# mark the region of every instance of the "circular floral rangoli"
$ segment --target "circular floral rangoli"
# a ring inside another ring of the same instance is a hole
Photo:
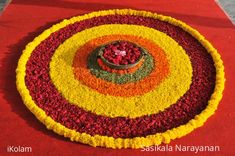
[[[224,67],[220,56],[210,43],[194,29],[182,22],[170,17],[148,12],[125,9],[121,10],[113,10],[101,11],[71,18],[53,26],[44,32],[27,45],[19,61],[16,72],[17,82],[17,88],[20,93],[25,104],[32,113],[49,129],[72,140],[95,146],[101,146],[111,148],[137,148],[171,142],[170,140],[184,136],[203,124],[215,111],[221,98],[224,87]],[[104,58],[116,66],[131,64],[136,64],[129,68],[123,69],[113,68],[102,59]],[[102,56],[99,55],[102,48]]]

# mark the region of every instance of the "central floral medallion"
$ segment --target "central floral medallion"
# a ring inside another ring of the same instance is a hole
[[[146,55],[145,49],[136,44],[129,41],[121,40],[116,40],[118,41],[113,41],[103,45],[99,47],[98,57],[100,57],[103,63],[109,67],[115,69],[128,69],[133,67],[139,64],[142,60],[144,55]]]

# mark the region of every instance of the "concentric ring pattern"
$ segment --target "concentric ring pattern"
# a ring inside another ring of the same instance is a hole
[[[109,10],[96,12],[71,18],[53,26],[44,32],[27,45],[20,59],[16,70],[17,88],[25,104],[32,113],[49,129],[72,140],[95,146],[100,146],[110,148],[139,148],[164,143],[168,143],[175,138],[179,138],[191,132],[196,128],[201,126],[215,111],[222,96],[225,80],[223,63],[216,49],[198,32],[184,23],[173,18],[149,12],[125,9],[121,10]],[[134,43],[146,50],[146,54],[138,65],[132,68],[119,70],[108,67],[97,57],[97,50],[100,46],[118,40],[122,40]]]

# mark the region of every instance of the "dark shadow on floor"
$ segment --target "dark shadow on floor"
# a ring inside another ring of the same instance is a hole
[[[83,10],[87,12],[95,11],[99,10],[116,9],[130,8],[139,10],[141,8],[126,5],[116,4],[93,3],[85,2],[74,2],[61,0],[53,1],[47,0],[49,1],[35,0],[15,0],[11,3],[17,5],[26,5],[50,7],[62,8],[75,9]],[[191,15],[192,13],[187,14],[183,14],[175,12],[162,11],[156,8],[157,9],[148,10],[150,11],[165,15],[171,16],[175,18],[183,20],[188,22],[188,24],[198,25],[210,27],[221,28],[235,28],[228,19],[224,16],[226,18],[208,17],[195,15]],[[153,6],[154,6],[154,2],[153,4],[147,4]],[[143,3],[144,5],[144,0]]]
[[[92,3],[88,1],[89,2],[76,2],[60,0],[53,1],[49,0],[14,0],[12,3],[12,4],[23,5],[41,6],[46,7],[53,7],[62,8],[73,9],[77,9],[87,11],[93,11],[105,9],[126,8],[127,8],[127,6],[119,4],[110,4],[96,3]]]

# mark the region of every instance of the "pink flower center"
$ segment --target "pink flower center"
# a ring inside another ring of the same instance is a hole
[[[126,51],[122,50],[124,51],[120,50],[115,50],[114,53],[115,51],[115,55],[125,56],[126,55]]]

